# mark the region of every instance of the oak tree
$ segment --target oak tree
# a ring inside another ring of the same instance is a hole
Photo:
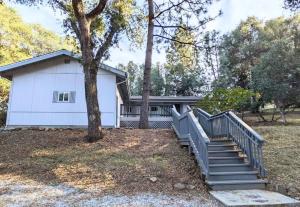
[[[61,12],[65,16],[64,23],[66,30],[70,34],[75,36],[78,42],[81,52],[81,59],[83,67],[86,102],[88,121],[88,130],[87,141],[92,142],[102,138],[101,127],[101,113],[99,107],[97,92],[97,74],[101,66],[101,61],[109,56],[109,48],[117,44],[121,33],[125,30],[129,24],[129,21],[134,18],[133,12],[135,4],[134,0],[114,0],[110,1],[106,0],[95,0],[91,1],[77,0],[16,0],[16,2],[29,5],[36,5],[41,4],[44,6],[52,6],[53,9]]]

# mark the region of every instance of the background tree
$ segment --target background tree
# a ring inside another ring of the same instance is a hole
[[[172,41],[167,48],[166,53],[166,63],[164,64],[165,72],[165,95],[176,96],[183,96],[198,95],[201,91],[201,87],[205,84],[203,71],[199,64],[199,54],[197,49],[195,45],[185,44],[180,43],[183,42],[196,42],[196,37],[192,32],[184,30],[181,28],[177,28],[175,32],[175,39],[178,41]]]
[[[162,75],[163,67],[158,63],[152,68],[151,75],[151,88],[150,95],[156,96],[160,96],[164,95],[165,87],[165,81]]]
[[[284,0],[284,4],[285,8],[290,9],[292,11],[296,11],[300,9],[300,0]]]
[[[140,120],[140,128],[148,128],[148,112],[151,78],[152,54],[154,42],[154,37],[157,44],[162,43],[167,44],[171,42],[178,42],[182,44],[197,45],[198,41],[194,41],[182,42],[175,37],[176,31],[179,27],[183,31],[196,32],[200,34],[202,30],[201,29],[206,23],[212,20],[207,14],[207,7],[213,2],[210,0],[175,0],[161,1],[147,0],[147,19],[148,25],[146,50],[143,86],[142,102]]]
[[[299,52],[296,56],[294,45],[290,42],[283,40],[278,41],[274,42],[270,50],[262,56],[260,63],[254,67],[253,72],[253,88],[258,91],[259,91],[262,96],[262,98],[265,102],[274,103],[277,109],[279,109],[283,123],[286,124],[287,122],[285,116],[285,110],[289,107],[300,103],[300,70],[299,65],[300,61],[295,60],[299,58]]]
[[[192,68],[194,69],[187,68],[182,64],[176,64],[174,65],[170,64],[166,64],[166,73],[165,77],[166,81],[165,88],[165,95],[174,96],[194,96],[198,95],[202,92],[201,88],[205,85],[204,76],[202,72],[197,68]]]
[[[228,34],[224,36],[220,46],[220,60],[219,77],[216,83],[213,84],[219,87],[241,87],[247,89],[251,81],[251,69],[258,61],[260,54],[265,50],[263,45],[259,40],[260,32],[263,27],[263,23],[255,17],[249,17],[246,21],[242,21],[235,30]]]
[[[258,112],[263,121],[267,121],[262,115],[261,110],[265,104],[275,104],[281,115],[283,122],[286,122],[285,117],[285,111],[290,107],[297,105],[299,102],[299,81],[300,31],[300,14],[287,18],[280,17],[265,22],[265,23],[255,20],[255,18],[249,18],[246,22],[242,22],[234,31],[226,35],[222,40],[220,46],[220,61],[219,76],[213,85],[215,89],[219,87],[232,88],[239,86],[253,91],[256,95],[252,97],[252,112]]]
[[[10,81],[6,80],[8,79],[0,78],[0,126],[1,126],[5,125],[6,117],[7,106],[9,95],[10,85]]]
[[[70,50],[74,48],[74,44],[72,44],[72,39],[63,38],[37,24],[29,24],[24,22],[14,9],[13,9],[3,4],[0,7],[0,65],[4,65],[19,61],[34,56],[39,55],[61,49],[68,49]]]
[[[121,64],[118,65],[118,68],[126,72],[127,72],[127,76],[129,91],[131,95],[136,95],[138,93],[137,88],[137,84],[138,78],[140,74],[140,71],[139,66],[132,61],[129,61],[127,65],[126,66]]]
[[[0,65],[4,65],[23,60],[34,56],[44,54],[61,49],[65,49],[72,50],[74,47],[74,41],[71,39],[61,37],[37,24],[31,24],[25,23],[15,10],[9,7],[2,3],[0,6],[0,52]],[[0,126],[5,125],[8,98],[10,86],[10,81],[6,79],[0,77]]]
[[[216,31],[214,30],[210,32],[207,32],[204,36],[204,43],[203,47],[204,47],[201,54],[203,60],[203,64],[206,69],[205,72],[206,72],[208,77],[213,77],[212,81],[216,81],[218,79],[219,73],[218,75],[219,69],[219,52],[220,48],[221,40],[220,34]]]
[[[79,44],[82,57],[82,61],[84,76],[86,102],[88,121],[88,131],[87,140],[90,142],[96,141],[102,137],[101,128],[101,114],[99,107],[97,92],[97,74],[100,68],[102,60],[108,57],[110,47],[117,44],[120,35],[128,26],[130,20],[136,17],[134,14],[135,4],[134,0],[115,0],[111,1],[105,0],[90,1],[76,0],[49,0],[45,1],[31,0],[16,0],[17,2],[25,4],[34,5],[39,3],[43,3],[47,5],[51,5],[55,9],[65,14],[64,24],[66,31],[75,36]]]

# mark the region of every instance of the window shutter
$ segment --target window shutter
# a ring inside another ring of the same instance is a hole
[[[55,103],[57,103],[58,97],[58,91],[54,91],[53,94],[53,98],[52,102]]]
[[[75,103],[76,92],[75,91],[71,91],[70,94],[70,101],[69,102],[71,103]]]

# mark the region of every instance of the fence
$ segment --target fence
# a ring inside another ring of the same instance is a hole
[[[172,106],[170,105],[150,105],[148,111],[149,109],[149,114],[150,118],[152,116],[167,117],[171,117],[172,115]],[[125,105],[121,105],[121,116],[125,116],[129,117],[140,116],[141,106],[135,106]]]

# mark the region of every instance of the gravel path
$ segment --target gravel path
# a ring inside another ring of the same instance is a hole
[[[130,196],[120,195],[112,195],[100,196],[96,190],[92,192],[82,191],[75,188],[63,185],[49,186],[50,185],[39,184],[35,182],[31,183],[18,184],[9,180],[0,182],[0,206],[14,207],[27,206],[53,206],[57,207],[78,206],[90,206],[88,207],[99,206],[138,207],[149,206],[154,207],[167,206],[190,207],[205,207],[220,206],[215,201],[200,197],[186,197],[147,193],[142,193]]]

